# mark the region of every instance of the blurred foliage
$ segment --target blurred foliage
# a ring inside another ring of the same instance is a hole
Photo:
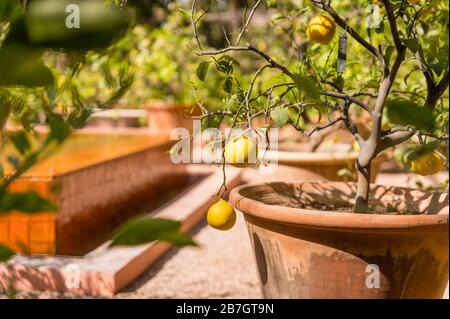
[[[187,7],[180,2],[173,1],[165,8],[167,16],[157,29],[148,23],[135,24],[127,35],[110,48],[108,55],[100,56],[94,52],[86,56],[86,66],[80,74],[75,82],[79,84],[81,97],[95,104],[109,89],[109,79],[116,78],[125,60],[134,72],[134,82],[117,105],[123,108],[138,108],[147,103],[154,101],[162,102],[169,105],[178,104],[192,105],[200,101],[214,108],[220,107],[224,102],[226,94],[220,89],[225,78],[220,72],[210,72],[205,82],[201,83],[195,76],[197,65],[201,60],[194,52],[196,48],[189,17],[186,13]],[[106,71],[112,74],[101,74]]]
[[[190,236],[180,231],[181,222],[166,219],[154,218],[149,218],[147,215],[142,217],[137,217],[129,221],[119,228],[115,235],[113,236],[111,246],[120,245],[136,245],[151,242],[157,240],[167,241],[175,245],[182,246],[191,245],[195,246],[196,244]]]
[[[127,5],[127,1],[82,0],[78,1],[54,0],[1,0],[0,5],[0,208],[0,215],[17,210],[26,213],[50,212],[58,210],[56,206],[34,192],[24,193],[8,192],[9,186],[32,166],[64,142],[76,128],[82,128],[95,108],[106,108],[114,106],[133,84],[136,53],[130,52],[135,50],[130,30],[139,21],[152,25],[154,13],[149,11],[145,19],[141,11],[139,16],[134,15],[144,6],[165,8],[165,2],[160,5],[147,1],[129,1],[137,7]],[[71,14],[77,12],[69,9],[70,4],[77,4],[80,14],[80,27],[68,27],[67,22]],[[7,259],[12,254],[8,247],[0,246],[0,260]],[[93,81],[102,85],[92,85]],[[151,239],[158,239],[158,234]]]

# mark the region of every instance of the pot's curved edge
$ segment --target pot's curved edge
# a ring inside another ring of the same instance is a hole
[[[342,153],[325,152],[321,153],[305,152],[297,152],[279,151],[275,151],[278,153],[274,154],[269,152],[265,155],[266,159],[271,160],[275,160],[281,163],[304,164],[314,164],[323,165],[327,164],[332,165],[350,162],[352,162],[356,160],[358,156],[356,152]]]
[[[448,210],[443,214],[400,215],[365,214],[347,213],[333,211],[329,212],[323,211],[287,207],[279,205],[268,205],[258,201],[243,196],[240,191],[247,188],[266,185],[272,183],[248,183],[233,189],[230,193],[230,203],[238,210],[249,216],[278,223],[306,227],[319,228],[328,228],[333,230],[351,232],[378,232],[382,230],[393,232],[448,232],[449,218]],[[348,184],[340,182],[317,182],[320,183]],[[302,183],[307,181],[299,181],[297,182],[289,182],[288,184]],[[412,188],[406,188],[400,187],[398,188],[413,190]]]

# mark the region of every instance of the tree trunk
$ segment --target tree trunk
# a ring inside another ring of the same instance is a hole
[[[371,173],[371,160],[366,166],[362,166],[359,164],[359,160],[357,160],[356,167],[358,176],[357,189],[357,194],[354,209],[354,213],[365,213],[369,212],[369,203],[368,205],[370,187]]]

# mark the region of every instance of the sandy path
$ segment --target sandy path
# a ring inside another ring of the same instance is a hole
[[[192,247],[173,249],[167,254],[134,283],[116,297],[121,298],[261,298],[256,269],[250,244],[242,215],[238,213],[238,219],[234,228],[226,232],[217,231],[204,224],[196,228],[195,238],[200,247],[196,248]]]

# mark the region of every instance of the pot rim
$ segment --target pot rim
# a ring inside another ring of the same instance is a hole
[[[358,152],[353,151],[348,153],[342,152],[311,152],[289,151],[281,151],[279,150],[274,153],[271,151],[264,154],[264,158],[270,160],[276,160],[281,163],[311,164],[323,165],[327,164],[331,165],[341,163],[345,163],[352,162],[356,160],[358,156]]]
[[[393,232],[412,232],[416,231],[421,232],[427,231],[432,232],[448,232],[449,217],[448,208],[444,213],[434,214],[406,215],[368,214],[348,213],[333,211],[323,211],[312,209],[295,208],[278,205],[270,205],[244,196],[240,192],[245,189],[276,183],[275,181],[268,183],[253,183],[245,184],[233,189],[230,193],[230,202],[236,209],[241,211],[244,215],[277,223],[312,228],[327,228],[331,230],[339,230],[349,232],[353,231],[364,232],[378,232],[382,230]],[[336,185],[355,184],[355,183],[324,181],[315,181],[312,183],[323,183]],[[287,183],[286,184],[310,183],[312,182],[299,180]],[[389,186],[395,189],[416,190],[412,188]],[[444,194],[449,192],[436,192]],[[371,183],[372,187],[377,185]]]

